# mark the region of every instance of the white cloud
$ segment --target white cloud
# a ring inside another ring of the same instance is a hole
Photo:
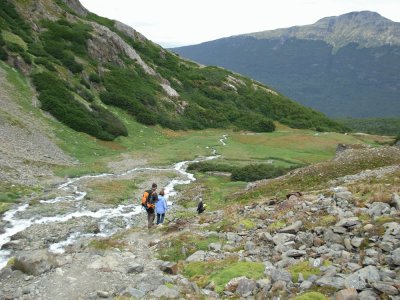
[[[383,16],[397,22],[400,22],[400,0],[245,0],[205,0],[199,1],[177,0],[138,0],[134,1],[122,0],[81,0],[82,4],[91,11],[99,15],[124,22],[143,34],[149,39],[164,46],[183,45],[193,44],[233,35],[300,25],[311,24],[324,17],[338,15],[352,11],[369,10],[378,12]]]

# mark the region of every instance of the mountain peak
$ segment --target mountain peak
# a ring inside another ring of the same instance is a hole
[[[395,22],[388,19],[375,12],[369,11],[355,11],[337,16],[326,17],[319,20],[315,23],[310,25],[300,26],[248,34],[259,39],[270,38],[282,38],[280,37],[314,40],[322,40],[333,46],[336,50],[351,43],[356,43],[363,47],[378,47],[384,45],[400,45],[400,23]]]

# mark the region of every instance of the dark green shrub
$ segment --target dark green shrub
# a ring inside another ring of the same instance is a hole
[[[43,49],[43,47],[40,43],[36,42],[32,43],[29,43],[28,46],[28,52],[37,57],[46,57],[48,56],[47,52]]]
[[[275,167],[270,165],[262,164],[253,164],[244,167],[235,169],[232,171],[231,178],[232,181],[243,181],[250,182],[258,180],[265,179],[274,178],[283,175],[287,173],[289,169],[281,167]]]
[[[146,125],[156,125],[156,113],[152,112],[141,103],[133,98],[129,98],[118,94],[107,92],[101,92],[100,97],[103,103],[114,106],[119,107],[125,110],[130,114],[135,117],[137,121]]]
[[[94,96],[89,90],[83,87],[79,87],[76,91],[76,93],[86,100],[86,101],[91,102],[93,101],[95,97]]]
[[[89,76],[89,80],[92,82],[100,84],[102,81],[100,76],[96,73],[91,73]]]
[[[91,87],[90,84],[85,78],[81,78],[80,83],[88,89],[92,88]]]
[[[5,51],[3,47],[0,47],[0,59],[4,61],[6,61],[8,58],[8,54],[6,50]]]
[[[24,52],[20,54],[23,59],[25,62],[26,63],[30,65],[31,63],[32,65],[32,57],[26,52]]]
[[[237,169],[237,167],[232,165],[219,163],[208,161],[203,161],[205,162],[190,163],[187,169],[191,171],[206,172],[226,172],[230,173]]]
[[[98,105],[92,103],[91,107],[102,128],[107,132],[108,132],[114,136],[128,136],[128,132],[126,127],[125,126],[115,115]]]
[[[55,67],[54,66],[50,61],[48,58],[36,57],[38,58],[35,58],[34,62],[39,65],[43,65],[45,67],[50,71],[56,71]]]
[[[77,62],[76,61],[73,55],[65,51],[63,53],[64,55],[61,59],[61,61],[65,67],[67,67],[73,74],[79,73],[83,70],[83,66]]]
[[[9,51],[21,54],[22,53],[26,52],[25,51],[23,47],[19,45],[14,43],[6,42],[6,47]]]
[[[126,135],[126,129],[118,123],[116,117],[107,112],[107,111],[95,108],[93,112],[89,111],[85,106],[76,100],[73,95],[68,89],[65,83],[50,73],[40,73],[33,75],[33,82],[36,88],[40,93],[39,97],[38,97],[42,104],[42,109],[48,111],[60,121],[75,130],[87,133],[100,139],[107,140],[112,140],[121,134]],[[107,118],[114,123],[111,125],[107,124]]]
[[[0,34],[0,46],[4,46],[5,44],[4,38],[3,37],[1,33]]]
[[[1,0],[0,3],[0,29],[7,29],[19,36],[26,42],[32,42],[32,37],[31,39],[32,34],[30,26],[26,23],[24,19],[18,14],[12,1]]]

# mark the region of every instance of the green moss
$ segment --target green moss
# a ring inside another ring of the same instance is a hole
[[[214,235],[206,237],[198,235],[185,233],[164,241],[161,245],[158,251],[157,256],[161,259],[168,261],[176,261],[183,260],[195,252],[199,250],[208,250],[208,245],[217,242],[221,242],[218,237]]]
[[[273,232],[285,227],[286,225],[286,224],[283,220],[279,220],[271,224],[267,227],[267,229],[269,232]]]
[[[243,228],[247,230],[250,230],[255,228],[256,226],[255,222],[253,220],[249,219],[242,219],[238,224],[238,229]]]
[[[295,300],[327,300],[328,298],[324,295],[318,292],[307,292],[305,293],[300,295],[292,299]]]
[[[304,279],[307,279],[309,276],[314,275],[319,275],[320,273],[320,268],[310,267],[308,261],[304,261],[291,266],[288,268],[289,272],[291,272],[293,279],[294,283],[298,281],[298,277],[300,273],[302,274]]]
[[[259,279],[263,277],[264,270],[265,266],[261,263],[249,262],[216,261],[212,262],[195,262],[184,265],[183,275],[198,283],[202,288],[212,281],[215,285],[215,291],[219,293],[223,291],[226,284],[232,279],[237,277],[244,276],[250,279]]]

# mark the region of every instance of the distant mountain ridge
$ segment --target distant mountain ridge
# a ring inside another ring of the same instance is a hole
[[[398,80],[400,72],[400,24],[387,19],[374,12],[364,11],[348,13],[340,16],[324,18],[311,25],[293,27],[233,36],[195,45],[170,49],[182,56],[204,64],[220,66],[251,77],[272,87],[302,104],[313,108],[333,117],[395,117],[400,115],[400,80]]]
[[[369,11],[362,11],[358,12],[352,12],[338,16],[324,18],[311,25],[298,26],[282,29],[245,34],[248,36],[252,36],[258,39],[268,39],[279,38],[288,39],[292,38],[310,40],[320,40],[324,41],[335,49],[338,49],[352,43],[356,43],[362,47],[378,47],[386,45],[400,45],[400,23],[392,21],[379,15],[378,13]]]

